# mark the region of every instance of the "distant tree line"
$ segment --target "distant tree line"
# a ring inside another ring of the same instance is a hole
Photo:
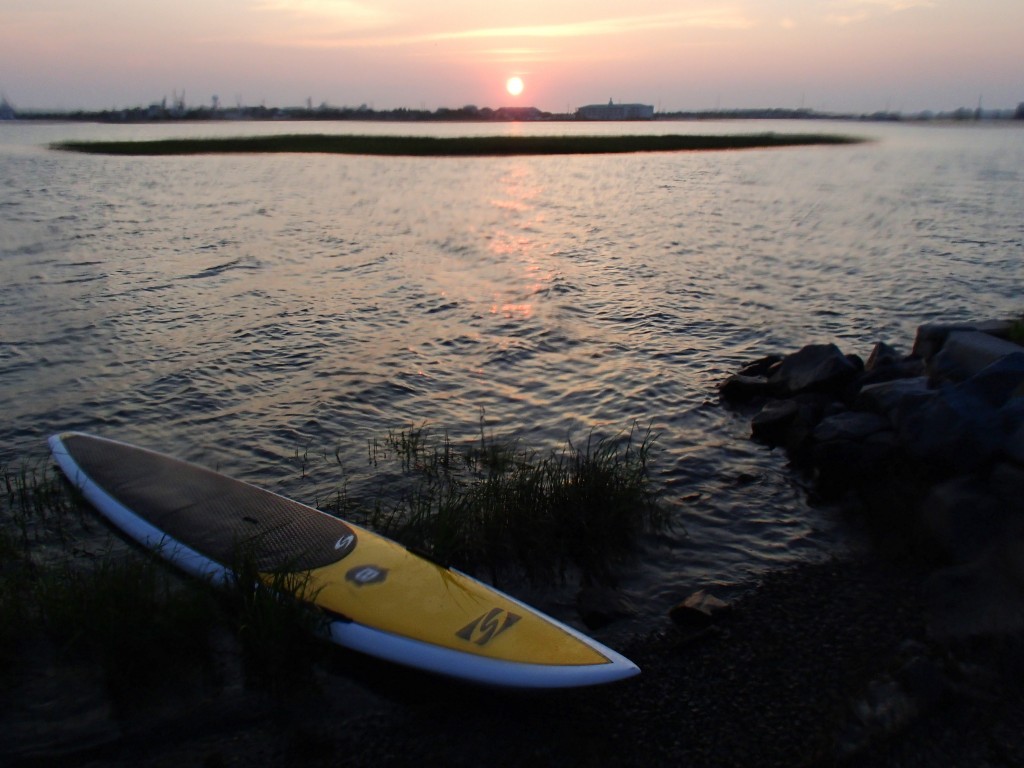
[[[334,107],[324,103],[314,108],[310,100],[302,107],[285,107],[249,106],[223,107],[215,95],[208,106],[189,107],[184,104],[184,96],[176,94],[170,104],[164,99],[148,106],[94,111],[18,111],[5,99],[0,100],[0,119],[29,119],[124,123],[138,123],[170,121],[241,120],[327,120],[331,121],[362,120],[408,122],[446,121],[457,122],[574,120],[576,113],[551,113],[532,107],[481,108],[471,105],[455,108],[440,107],[434,110],[401,108],[386,110],[377,110],[367,105]],[[923,112],[911,114],[888,111],[879,111],[867,114],[821,112],[809,109],[778,108],[657,112],[654,120],[786,119],[791,120],[850,120],[885,121],[946,120],[962,121],[979,120],[1024,119],[1024,101],[1015,110],[987,110],[962,108],[949,112]]]

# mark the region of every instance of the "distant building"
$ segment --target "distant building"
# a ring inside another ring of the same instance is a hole
[[[586,120],[653,120],[654,110],[653,105],[635,104],[616,104],[610,99],[607,105],[590,105],[579,107],[576,113],[577,119]]]

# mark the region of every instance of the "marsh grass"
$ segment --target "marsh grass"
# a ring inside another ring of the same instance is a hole
[[[63,565],[71,556],[77,531],[86,525],[74,496],[64,488],[60,477],[53,467],[43,461],[15,468],[0,466],[0,596],[0,670],[10,669],[16,662],[26,637],[41,628],[40,591],[41,580],[48,570]]]
[[[108,688],[116,701],[131,699],[133,691],[159,681],[188,678],[192,672],[213,673],[208,632],[217,619],[212,595],[193,581],[179,579],[149,556],[133,552],[117,557],[100,558],[88,568],[71,562],[41,571],[34,586],[35,599],[46,634],[57,643],[60,654],[73,661],[94,661],[102,668]]]
[[[433,431],[425,426],[391,433],[384,442],[370,445],[371,463],[397,462],[400,472],[392,481],[391,499],[383,496],[364,514],[364,523],[442,563],[473,571],[486,571],[495,582],[503,570],[518,569],[533,581],[565,577],[568,568],[576,568],[583,582],[613,583],[616,569],[634,552],[637,538],[645,530],[660,530],[670,523],[649,481],[648,462],[655,437],[649,430],[641,435],[635,427],[626,434],[599,438],[592,434],[580,446],[570,440],[559,450],[543,453],[521,447],[518,441],[488,439],[482,428],[477,442],[456,447],[446,431]]]
[[[26,624],[29,620],[32,602],[31,597],[31,575],[21,547],[15,538],[8,530],[0,529],[0,671],[9,668],[15,659],[20,642],[23,637]]]
[[[231,579],[224,603],[224,611],[239,641],[247,685],[282,695],[314,685],[314,663],[324,651],[319,639],[326,627],[326,616],[310,605],[318,592],[312,589],[309,572],[292,569],[286,565],[270,574],[257,569],[257,542],[250,542],[236,548]]]
[[[3,527],[8,537],[13,537],[24,551],[44,547],[54,547],[59,551],[67,549],[74,531],[89,525],[83,512],[85,508],[78,494],[66,485],[62,476],[50,463],[37,463],[13,469],[5,466],[0,468],[5,494],[3,508]]]
[[[290,690],[310,684],[317,643],[313,638],[318,615],[284,593],[308,596],[308,573],[258,574],[248,550],[240,547],[231,590],[218,593],[200,580],[185,578],[150,553],[120,545],[116,539],[99,552],[79,545],[85,539],[94,540],[104,530],[77,491],[51,466],[0,471],[6,492],[0,512],[0,673],[11,673],[40,647],[52,647],[56,664],[90,664],[100,669],[114,704],[132,708],[139,692],[171,684],[217,683],[218,670],[211,636],[226,629],[235,638],[247,686],[257,689]]]

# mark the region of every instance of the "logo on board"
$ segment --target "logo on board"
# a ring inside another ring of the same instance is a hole
[[[494,608],[479,617],[456,633],[459,638],[483,646],[516,624],[522,617],[509,611],[498,608]]]
[[[364,586],[381,583],[386,579],[389,570],[368,564],[354,567],[347,571],[345,578],[359,587]]]

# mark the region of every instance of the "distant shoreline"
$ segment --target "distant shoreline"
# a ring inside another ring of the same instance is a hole
[[[806,108],[759,108],[658,111],[648,118],[589,119],[576,112],[547,112],[534,107],[478,107],[470,105],[459,108],[440,107],[434,110],[401,108],[378,110],[366,105],[337,107],[329,105],[295,107],[239,106],[188,106],[180,101],[142,106],[96,110],[69,110],[47,109],[21,110],[0,98],[0,120],[87,122],[127,124],[144,123],[269,121],[315,122],[320,121],[433,122],[572,122],[577,123],[750,120],[774,120],[920,123],[924,122],[989,123],[1024,122],[1024,102],[1016,108],[990,109],[968,108],[910,113],[882,109],[868,113],[820,111]]]
[[[74,141],[51,144],[52,149],[95,154],[142,156],[244,153],[319,153],[397,156],[452,156],[469,157],[523,155],[586,154],[729,150],[816,145],[843,145],[863,142],[862,138],[824,134],[787,134],[763,133],[734,135],[506,136],[482,136],[447,138],[411,136],[387,136],[302,134],[222,138],[169,139],[149,141]]]

